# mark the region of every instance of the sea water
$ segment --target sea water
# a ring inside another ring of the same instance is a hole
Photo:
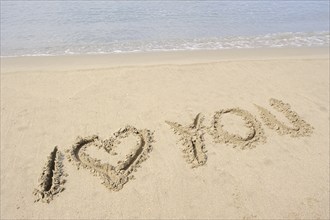
[[[101,54],[146,51],[201,50],[240,48],[329,46],[329,1],[324,1],[140,1],[1,1],[1,56],[32,56],[82,54]]]

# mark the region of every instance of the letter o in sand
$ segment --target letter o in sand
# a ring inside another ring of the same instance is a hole
[[[229,109],[221,110],[215,113],[210,132],[213,137],[215,142],[219,143],[232,144],[236,147],[238,146],[242,149],[249,148],[253,148],[259,143],[265,143],[266,139],[263,128],[262,129],[261,124],[252,114],[245,110],[238,108],[233,108]],[[250,129],[246,137],[244,137],[235,134],[231,134],[227,131],[223,129],[223,125],[221,123],[221,119],[223,115],[230,113],[242,117],[245,122],[246,127]]]

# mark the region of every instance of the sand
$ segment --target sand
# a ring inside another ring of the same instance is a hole
[[[172,219],[329,219],[329,48],[288,48],[284,49],[252,49],[212,51],[135,53],[127,54],[81,56],[1,58],[1,219],[129,219],[133,218]]]
[[[61,192],[65,189],[63,186],[65,182],[64,176],[66,176],[66,175],[63,170],[63,162],[62,164],[63,155],[58,149],[56,146],[47,159],[46,165],[43,168],[43,170],[39,180],[39,184],[38,189],[33,190],[33,193],[36,197],[35,202],[36,202],[40,201],[49,203],[53,198],[56,195]]]

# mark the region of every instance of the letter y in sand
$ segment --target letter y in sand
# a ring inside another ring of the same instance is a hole
[[[200,166],[205,164],[207,160],[206,152],[205,148],[203,134],[204,136],[204,127],[202,124],[204,117],[199,113],[195,118],[193,123],[191,125],[183,126],[181,124],[174,122],[165,121],[174,131],[174,133],[180,135],[180,140],[183,145],[183,152],[187,162],[192,165],[192,168]]]

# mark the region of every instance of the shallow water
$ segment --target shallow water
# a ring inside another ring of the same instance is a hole
[[[221,1],[199,2],[195,1],[187,2],[178,1],[156,2],[146,1],[142,2],[124,1],[119,2],[85,1],[36,1],[32,2],[24,1],[1,1],[1,56],[85,54],[118,53],[122,52],[184,50],[271,47],[329,46],[329,1]]]

